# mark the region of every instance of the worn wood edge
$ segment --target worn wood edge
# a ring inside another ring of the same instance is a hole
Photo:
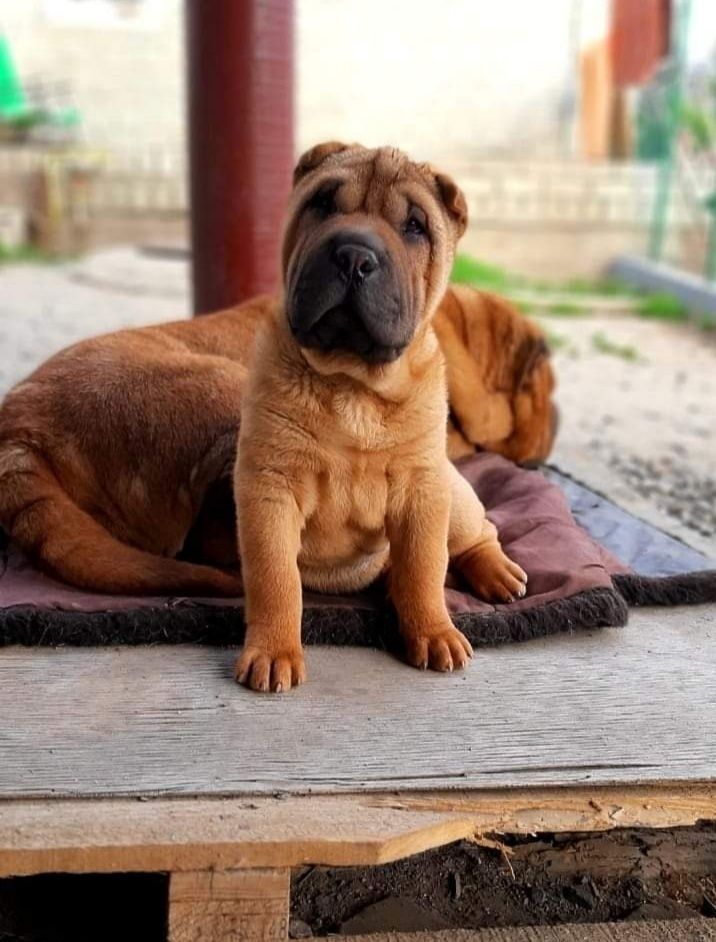
[[[477,834],[531,834],[543,832],[600,831],[628,827],[666,828],[691,826],[700,821],[716,820],[716,779],[699,783],[681,783],[650,785],[493,789],[477,791],[435,791],[366,796],[366,800],[379,807],[416,811],[424,810],[470,816]]]
[[[12,801],[0,802],[0,877],[46,873],[195,871],[287,867],[309,864],[369,866],[398,859],[474,835],[471,818],[450,813],[380,809],[357,798],[335,798],[291,798],[283,800],[181,799],[140,802],[125,799]]]
[[[489,840],[489,835],[608,830],[627,827],[669,828],[691,826],[703,820],[716,820],[716,782],[695,785],[526,789],[473,792],[400,793],[276,798],[247,798],[104,799],[0,801],[0,876],[25,875],[47,872],[142,872],[296,866],[306,864],[337,866],[378,864],[404,858],[460,839]]]

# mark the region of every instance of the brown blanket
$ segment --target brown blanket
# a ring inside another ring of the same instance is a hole
[[[460,585],[445,588],[448,606],[455,621],[474,645],[501,643],[572,630],[624,625],[630,604],[671,604],[716,601],[716,571],[661,578],[637,576],[576,523],[561,488],[538,472],[525,470],[497,455],[484,453],[458,463],[461,471],[479,493],[509,555],[529,573],[528,597],[509,605],[492,605],[481,601]],[[59,583],[38,572],[10,545],[0,559],[0,644],[119,644],[200,642],[222,644],[240,642],[243,634],[243,599],[132,598],[90,594]],[[358,595],[341,597],[305,593],[304,640],[310,643],[398,646],[394,617],[379,588]]]

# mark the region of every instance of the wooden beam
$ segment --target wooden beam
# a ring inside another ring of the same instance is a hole
[[[255,294],[276,289],[279,271],[279,243],[294,158],[293,129],[293,0],[187,0],[187,37],[191,213],[194,313],[204,313],[231,305]]]
[[[239,939],[249,942],[288,939],[290,876],[289,868],[218,871],[197,871],[174,873],[170,875],[168,926],[168,942],[234,942]]]
[[[140,801],[128,799],[0,801],[0,877],[51,872],[83,873],[224,870],[318,865],[374,865],[405,857],[464,838],[489,842],[495,834],[610,830],[623,827],[664,828],[688,826],[716,817],[716,784],[682,786],[495,790],[487,792],[450,792],[270,798],[189,798]]]

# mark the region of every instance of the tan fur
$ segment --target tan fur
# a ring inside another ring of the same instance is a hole
[[[435,330],[446,358],[451,418],[449,429],[448,450],[452,459],[472,453],[476,447],[499,453],[519,463],[543,461],[550,452],[556,430],[556,410],[552,400],[554,376],[549,360],[546,339],[539,327],[518,312],[503,298],[462,285],[455,285],[446,293],[435,321]]]
[[[237,679],[257,690],[286,690],[306,677],[301,642],[301,586],[340,592],[364,588],[387,569],[390,594],[396,609],[409,663],[442,670],[463,667],[471,653],[469,643],[452,624],[445,603],[443,588],[450,557],[482,596],[504,602],[524,593],[525,575],[504,553],[477,497],[448,461],[445,444],[447,408],[444,361],[431,322],[444,291],[456,242],[464,226],[464,200],[453,185],[395,151],[333,148],[318,164],[310,157],[295,189],[283,252],[285,277],[301,266],[306,253],[335,226],[348,226],[366,218],[390,247],[393,262],[409,280],[421,316],[408,349],[392,364],[372,366],[352,355],[301,349],[290,333],[281,303],[263,327],[243,405],[235,478],[238,536],[247,604],[247,643],[237,665]],[[336,197],[341,213],[327,224],[300,210],[308,188],[324,175],[344,173],[346,182]],[[400,207],[418,200],[428,219],[429,243],[408,249],[397,235]]]
[[[253,686],[287,687],[302,677],[300,650],[300,582],[328,592],[362,587],[387,570],[411,662],[443,669],[464,664],[468,646],[449,623],[441,591],[448,555],[480,594],[505,601],[522,590],[522,571],[506,560],[474,494],[445,458],[445,369],[431,325],[432,314],[444,294],[436,323],[451,318],[458,343],[439,332],[448,356],[448,374],[455,415],[482,409],[481,396],[504,396],[518,375],[535,373],[509,364],[514,344],[502,348],[498,328],[468,330],[469,322],[485,321],[484,302],[468,288],[444,293],[455,242],[465,224],[464,198],[453,182],[387,148],[377,152],[331,144],[301,162],[285,240],[284,265],[296,265],[314,233],[295,213],[303,194],[328,171],[345,176],[344,210],[381,226],[419,303],[421,320],[411,346],[393,365],[369,368],[354,358],[299,350],[287,331],[281,300],[261,297],[230,310],[196,319],[93,338],[58,353],[9,394],[0,408],[0,525],[49,573],[83,588],[116,593],[236,594],[240,590],[229,485],[236,452],[236,429],[242,419],[242,446],[237,483],[249,613],[249,645],[239,674]],[[474,440],[457,431],[460,449],[511,441],[519,428],[528,433],[537,411],[518,408],[520,390],[514,390],[512,416],[498,426],[489,407],[482,430],[466,421]],[[422,200],[430,218],[431,250],[407,256],[394,229],[407,200]],[[461,348],[474,358],[483,383],[463,386],[452,378],[451,363],[463,362]],[[246,387],[255,335],[260,328],[259,358],[248,393]],[[260,648],[263,630],[274,640]],[[452,310],[458,294],[461,316]]]

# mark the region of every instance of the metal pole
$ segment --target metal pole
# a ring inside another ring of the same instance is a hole
[[[669,200],[676,153],[675,147],[681,120],[680,114],[682,94],[683,75],[686,62],[688,29],[691,6],[691,0],[674,0],[673,32],[670,53],[671,60],[669,82],[666,95],[667,127],[666,152],[659,165],[655,201],[649,240],[649,256],[656,261],[660,260],[663,254],[667,222]]]
[[[199,314],[225,307],[257,293],[274,290],[278,282],[280,234],[294,157],[293,126],[294,25],[293,0],[186,0],[187,32],[190,177],[194,313]]]

